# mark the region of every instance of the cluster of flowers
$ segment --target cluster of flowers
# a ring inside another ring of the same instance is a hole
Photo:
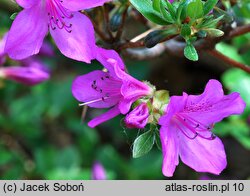
[[[163,91],[156,91],[155,87],[146,81],[139,81],[128,74],[124,64],[118,53],[113,50],[107,50],[99,47],[95,44],[94,29],[89,18],[78,11],[102,5],[109,0],[86,0],[82,1],[76,0],[16,0],[17,3],[24,8],[17,16],[6,38],[6,43],[4,43],[4,50],[0,54],[0,60],[3,59],[3,55],[7,54],[13,59],[18,60],[22,64],[27,61],[34,65],[34,57],[29,56],[38,54],[42,46],[43,40],[49,30],[55,42],[62,54],[72,59],[89,63],[94,59],[98,60],[106,69],[93,71],[87,74],[77,77],[74,81],[72,87],[73,96],[83,105],[87,105],[94,108],[110,108],[107,112],[91,120],[88,124],[90,127],[94,127],[120,114],[125,115],[125,125],[129,128],[134,128],[143,129],[148,124],[152,124],[160,126],[160,137],[162,145],[163,159],[163,166],[162,171],[165,176],[172,176],[176,167],[179,163],[179,157],[187,165],[199,172],[209,172],[215,174],[219,174],[226,166],[226,157],[223,144],[219,138],[215,136],[212,132],[215,123],[220,121],[224,118],[236,114],[241,114],[245,108],[245,104],[238,93],[233,93],[225,96],[220,81],[214,80],[210,80],[206,86],[205,91],[200,95],[189,95],[185,93],[181,96],[173,96],[169,98],[163,96],[159,98]],[[8,77],[27,84],[35,84],[49,78],[49,73],[36,61],[35,66],[8,68],[0,68],[0,76],[4,77]]]

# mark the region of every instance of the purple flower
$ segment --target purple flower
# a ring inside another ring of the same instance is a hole
[[[72,90],[73,96],[79,101],[84,103],[80,105],[87,105],[91,107],[98,108],[111,108],[110,110],[103,114],[95,118],[88,123],[89,127],[94,127],[120,114],[120,113],[124,114],[128,113],[133,102],[137,100],[142,97],[150,95],[153,89],[144,83],[137,80],[128,74],[124,71],[125,67],[120,57],[115,51],[111,50],[107,50],[99,48],[97,52],[99,54],[97,58],[104,66],[108,71],[103,71],[99,70],[91,72],[87,74],[77,77],[74,81],[72,86]]]
[[[163,153],[163,166],[162,171],[165,176],[172,176],[176,167],[179,163],[179,156],[184,163],[198,172],[207,172],[219,175],[218,174],[226,167],[226,157],[223,144],[220,139],[212,134],[213,124],[220,121],[226,117],[235,114],[239,114],[243,112],[245,107],[245,103],[240,97],[239,93],[234,93],[225,96],[221,84],[216,80],[210,80],[206,86],[204,93],[200,95],[188,95],[185,93],[181,96],[172,96],[164,114],[159,121],[160,126],[161,124],[160,135]]]
[[[1,77],[18,82],[30,86],[38,84],[50,78],[50,74],[43,64],[39,61],[29,61],[31,62],[27,65],[29,66],[18,66],[4,67],[0,68],[0,77]]]
[[[45,65],[39,60],[38,56],[32,56],[32,57],[25,59],[21,61],[17,61],[18,65],[19,66],[0,67],[0,78],[3,78],[15,81],[30,86],[38,84],[50,78],[50,74],[49,71]],[[5,43],[6,45],[6,40],[8,33],[6,33],[4,37],[0,41],[0,64],[1,66],[4,62],[6,54],[4,51]],[[49,56],[53,55],[53,51],[49,44],[47,44],[42,46],[42,50],[40,51],[43,51],[45,56]]]
[[[92,169],[92,180],[106,180],[106,173],[104,167],[99,162],[95,162]]]
[[[56,44],[61,52],[66,56],[73,59],[89,63],[96,56],[94,32],[93,26],[89,18],[77,11],[102,5],[102,4],[110,0],[32,0],[16,0],[17,3],[25,9],[19,13],[13,23],[8,36],[5,50],[11,58],[18,60],[23,59],[38,53],[42,45],[44,38],[49,30]]]
[[[146,103],[142,103],[136,107],[128,114],[126,116],[124,122],[125,120],[126,127],[131,128],[137,128],[141,129],[145,127],[148,121],[149,115],[149,109]]]

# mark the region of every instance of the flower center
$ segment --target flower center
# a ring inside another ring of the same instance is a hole
[[[206,125],[196,120],[185,114],[176,114],[174,118],[176,127],[187,137],[190,139],[194,139],[197,137],[199,137],[208,140],[213,140],[217,137],[210,131],[213,129],[213,124],[209,125]]]
[[[99,98],[95,99],[96,100],[91,100],[84,103],[79,104],[80,106],[87,105],[94,103],[100,102],[104,102],[110,99],[116,99],[116,98],[121,96],[121,92],[120,91],[122,83],[121,81],[114,78],[108,73],[97,79],[92,81],[91,87],[92,89],[99,93]]]
[[[49,21],[48,26],[53,30],[59,29],[63,29],[70,33],[72,32],[72,24],[67,22],[67,19],[70,19],[74,17],[72,13],[68,10],[62,6],[63,0],[47,0],[46,3],[46,8],[48,13],[48,17]]]

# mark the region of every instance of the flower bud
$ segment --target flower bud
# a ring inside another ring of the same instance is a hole
[[[150,33],[146,36],[144,41],[145,45],[147,48],[151,48],[155,46],[156,45],[161,42],[166,41],[179,33],[178,27],[174,25],[169,26],[167,29],[161,30],[156,30]]]
[[[149,109],[146,103],[142,103],[136,107],[126,116],[124,122],[125,120],[126,127],[131,128],[137,128],[141,129],[145,127],[148,121],[149,115]]]
[[[116,32],[118,30],[122,23],[122,13],[118,12],[116,13],[112,16],[112,17],[110,21],[110,29],[112,32]]]
[[[163,41],[166,36],[165,35],[164,30],[157,30],[155,31],[154,31],[148,34],[145,39],[144,42],[145,42],[145,46],[148,48],[152,48],[153,47],[162,41]]]
[[[92,180],[106,180],[106,173],[104,167],[99,162],[95,162],[92,168]]]

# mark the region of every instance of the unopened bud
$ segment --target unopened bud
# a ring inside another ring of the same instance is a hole
[[[145,39],[144,42],[145,42],[145,46],[148,48],[152,48],[153,47],[164,40],[166,36],[165,33],[165,31],[163,30],[157,30],[155,31],[154,31],[148,34]]]
[[[147,125],[149,114],[149,109],[146,103],[142,103],[136,107],[128,114],[127,115],[124,120],[127,128],[137,128],[141,129],[145,127]]]
[[[112,17],[110,21],[110,29],[112,32],[116,32],[118,30],[122,23],[122,13],[118,12],[116,13],[112,16]]]

